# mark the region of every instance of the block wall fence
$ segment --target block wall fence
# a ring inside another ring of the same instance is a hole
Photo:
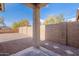
[[[58,43],[67,45],[72,46],[78,48],[79,48],[79,22],[63,22],[65,23],[53,24],[45,26],[45,39],[50,41]]]

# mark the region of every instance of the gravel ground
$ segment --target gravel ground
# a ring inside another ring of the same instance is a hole
[[[32,38],[27,38],[27,36],[22,34],[14,33],[10,34],[12,33],[9,34],[8,33],[4,34],[0,34],[0,55],[10,55],[22,50],[29,47],[33,45],[32,42]]]
[[[27,35],[26,34],[14,33],[7,33],[3,34],[0,34],[0,42],[4,42],[14,40],[25,38],[27,38]]]

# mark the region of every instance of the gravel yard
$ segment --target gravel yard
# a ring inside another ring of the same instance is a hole
[[[9,55],[17,52],[24,49],[29,47],[32,46],[32,39],[30,38],[26,38],[28,37],[24,34],[12,33],[8,33],[4,34],[0,34],[0,55]]]
[[[18,33],[6,33],[4,34],[0,34],[0,42],[2,42],[14,40],[25,38],[27,38],[27,35]]]

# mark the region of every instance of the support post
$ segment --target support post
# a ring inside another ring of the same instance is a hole
[[[35,5],[34,4],[33,13],[33,34],[34,46],[35,48],[39,48],[40,46],[40,7],[37,5],[39,4]]]

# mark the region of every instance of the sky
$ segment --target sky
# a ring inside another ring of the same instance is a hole
[[[13,22],[14,22],[18,21],[22,19],[26,19],[29,20],[30,24],[34,23],[33,22],[33,9],[28,7],[28,6],[25,5],[20,3],[6,3],[5,6],[5,11],[4,12],[0,12],[0,16],[4,18],[4,21],[7,26],[11,26]],[[46,6],[40,9],[40,19],[42,23],[49,15],[56,15],[63,14],[66,21],[71,20],[73,21],[74,20],[76,16],[76,12],[79,7],[79,4],[77,3],[48,3]]]

